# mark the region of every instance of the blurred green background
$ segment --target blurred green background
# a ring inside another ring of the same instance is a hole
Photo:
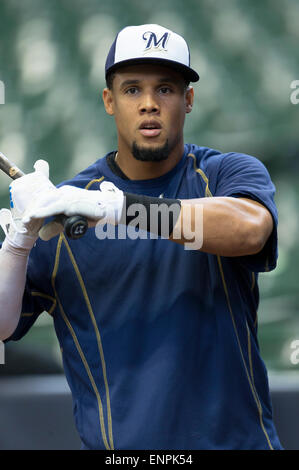
[[[245,0],[171,0],[144,2],[138,0],[105,2],[98,0],[0,0],[0,80],[5,84],[5,104],[0,104],[0,150],[27,172],[31,171],[35,160],[42,157],[50,163],[50,174],[54,184],[67,179],[116,147],[116,133],[113,120],[105,114],[101,99],[101,91],[104,86],[104,64],[109,47],[120,29],[130,24],[159,23],[183,35],[189,43],[191,51],[191,65],[199,72],[201,79],[195,86],[195,104],[192,114],[186,117],[185,141],[215,148],[224,152],[235,151],[255,155],[266,165],[277,188],[276,201],[280,215],[279,232],[279,260],[277,269],[270,273],[260,275],[259,341],[262,354],[269,371],[292,371],[298,375],[299,365],[290,361],[292,341],[299,340],[299,243],[298,239],[299,167],[299,105],[292,103],[291,94],[299,95],[290,85],[299,78],[299,0],[263,0],[256,2]],[[20,342],[6,345],[6,364],[1,369],[1,373],[54,372],[61,370],[61,359],[50,316],[44,313],[33,328]],[[8,177],[0,173],[0,207],[8,207]]]

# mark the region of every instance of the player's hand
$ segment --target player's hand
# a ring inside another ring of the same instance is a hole
[[[117,225],[120,221],[124,200],[123,192],[110,182],[101,182],[99,190],[88,190],[67,185],[60,187],[54,192],[52,191],[41,194],[37,202],[26,211],[23,218],[23,223],[27,224],[35,220],[53,216],[59,214],[65,214],[66,216],[81,215],[89,219],[90,225],[97,223],[108,223]],[[40,229],[39,236],[44,240],[48,240],[59,233],[61,229],[53,220]]]
[[[35,202],[43,192],[48,192],[56,191],[56,189],[49,179],[49,166],[47,162],[43,160],[38,160],[34,165],[35,171],[13,181],[10,185],[10,204],[11,210],[3,209],[0,212],[0,224],[6,236],[6,243],[15,248],[20,248],[30,250],[38,237],[39,230],[43,223],[43,218],[39,218],[31,220],[26,223],[23,222],[23,217],[26,212]]]

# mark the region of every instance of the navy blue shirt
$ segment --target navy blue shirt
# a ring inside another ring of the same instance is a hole
[[[64,183],[96,191],[102,180],[112,181],[121,190],[132,193],[182,199],[225,196],[250,198],[263,204],[273,216],[274,229],[263,250],[254,256],[225,257],[185,249],[180,245],[165,239],[117,238],[120,226],[116,228],[116,239],[98,240],[93,227],[81,240],[70,240],[61,235],[48,242],[38,240],[30,255],[23,311],[19,324],[11,339],[20,339],[44,310],[51,314],[62,351],[64,370],[72,392],[75,420],[84,448],[93,449],[281,449],[273,421],[266,368],[260,355],[257,335],[258,273],[274,269],[277,261],[277,212],[274,201],[275,188],[265,167],[258,159],[245,154],[227,153],[187,144],[181,160],[169,173],[155,179],[131,181],[114,174],[107,164],[107,156],[99,160],[71,180]]]

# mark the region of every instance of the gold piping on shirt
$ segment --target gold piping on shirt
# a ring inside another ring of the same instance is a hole
[[[106,450],[111,450],[108,443],[106,434],[102,401],[98,390],[92,374],[86,359],[79,342],[75,332],[71,324],[66,315],[62,305],[59,298],[55,285],[56,277],[58,269],[61,249],[62,242],[65,237],[62,232],[59,237],[57,245],[55,260],[52,276],[51,280],[54,293],[57,300],[61,315],[70,332],[87,374],[97,399],[101,431],[102,437]]]
[[[188,157],[192,157],[193,159],[193,165],[195,172],[199,173],[204,181],[206,185],[205,192],[205,197],[213,197],[213,196],[209,188],[209,181],[203,170],[202,170],[196,166],[196,158],[194,154],[190,153],[189,155],[188,153]]]
[[[100,177],[101,178],[91,180],[85,187],[84,189],[89,189],[91,185],[97,182],[101,183],[100,182],[104,179],[104,176]]]
[[[273,448],[266,430],[263,421],[263,410],[257,393],[254,385],[253,378],[250,337],[249,336],[248,351],[249,361],[251,373],[251,379],[250,377],[242,349],[239,337],[238,332],[233,313],[230,301],[229,293],[225,279],[221,258],[219,255],[216,255],[219,269],[222,281],[224,291],[230,315],[242,360],[245,371],[250,388],[251,391],[258,410],[260,425],[265,436],[270,449],[273,450]],[[205,191],[206,197],[213,197],[213,196],[208,186],[209,181],[203,170],[196,167],[196,157],[192,154],[188,154],[194,159],[194,170],[201,175],[206,184],[206,189]],[[246,320],[247,334],[248,332],[248,326]]]
[[[109,440],[112,449],[114,449],[113,441],[112,428],[112,420],[111,413],[110,398],[108,382],[107,377],[106,366],[102,344],[100,333],[97,324],[93,311],[83,279],[70,247],[63,234],[63,241],[66,247],[72,264],[78,279],[89,314],[96,334],[98,350],[100,355],[101,362],[106,395],[107,412]]]
[[[264,425],[262,416],[263,412],[258,396],[253,383],[251,381],[246,364],[246,362],[243,354],[241,345],[233,313],[230,301],[228,290],[225,279],[222,265],[221,260],[219,255],[217,255],[217,259],[222,280],[226,298],[230,314],[238,344],[242,360],[250,387],[252,393],[258,409],[260,424],[262,429],[264,433],[270,449],[273,450],[271,443]],[[252,368],[251,347],[248,352],[249,358],[249,362]],[[252,378],[253,376],[253,370],[252,372]],[[246,326],[247,328],[247,321]]]
[[[37,296],[50,300],[52,303],[52,305],[49,311],[46,312],[50,315],[51,315],[56,307],[57,301],[56,303],[56,299],[51,296],[47,294],[42,293],[37,291],[31,291],[31,295],[33,296]]]

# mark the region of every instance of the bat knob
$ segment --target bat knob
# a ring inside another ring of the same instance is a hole
[[[63,225],[64,225],[64,230],[67,236],[72,239],[78,239],[82,237],[86,232],[88,228],[88,223],[85,217],[80,216],[78,215],[73,215],[75,216],[67,217],[66,219]]]

